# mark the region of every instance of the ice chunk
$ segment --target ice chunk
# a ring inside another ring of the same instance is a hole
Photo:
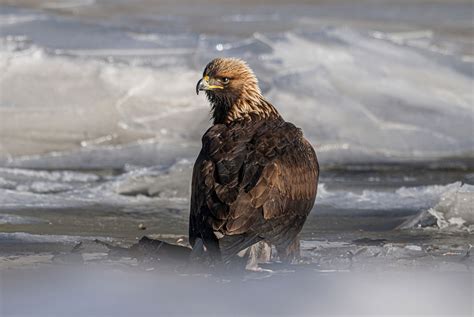
[[[187,199],[190,195],[190,182],[192,171],[192,162],[185,160],[183,160],[178,162],[166,170],[153,168],[142,169],[128,173],[122,177],[117,186],[117,192],[124,195],[136,195],[140,194],[150,196],[155,196],[165,198],[182,198]]]
[[[438,226],[443,229],[448,228],[471,228],[474,224],[474,186],[465,184],[456,191],[443,194],[438,204],[429,210],[432,215],[436,217]]]

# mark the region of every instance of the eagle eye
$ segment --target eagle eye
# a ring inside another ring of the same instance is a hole
[[[230,79],[228,77],[224,77],[220,80],[225,84],[229,83]]]

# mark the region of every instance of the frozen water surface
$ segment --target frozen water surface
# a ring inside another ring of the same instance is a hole
[[[84,310],[70,298],[83,298],[91,303],[89,315],[109,313],[139,314],[209,312],[208,297],[191,285],[204,285],[221,297],[212,314],[307,314],[407,314],[472,315],[472,232],[474,224],[474,134],[472,4],[467,1],[364,1],[356,3],[341,1],[296,1],[290,5],[278,0],[271,4],[196,2],[77,0],[1,0],[0,7],[0,315],[84,315]],[[246,59],[257,74],[263,92],[287,120],[299,125],[317,150],[322,169],[317,202],[300,237],[306,263],[283,268],[277,261],[265,265],[271,272],[247,273],[233,278],[163,272],[157,263],[110,257],[92,241],[96,238],[127,247],[145,234],[174,243],[186,243],[191,167],[200,147],[200,137],[209,125],[209,107],[205,98],[193,92],[205,64],[215,56],[236,56]],[[237,307],[230,293],[239,295],[246,305]],[[82,241],[81,248],[73,252],[75,244]]]
[[[206,100],[194,96],[193,88],[205,63],[217,55],[244,57],[256,71],[266,95],[289,120],[303,127],[306,134],[316,147],[323,162],[427,160],[455,157],[472,157],[474,147],[473,138],[472,62],[469,17],[460,3],[447,7],[443,4],[427,8],[420,2],[402,15],[411,21],[401,25],[392,21],[402,17],[400,11],[387,4],[371,7],[365,16],[356,15],[343,23],[337,20],[346,17],[351,6],[341,4],[333,5],[297,6],[291,14],[286,5],[269,15],[269,7],[258,7],[251,13],[252,5],[241,8],[242,13],[220,16],[207,16],[204,9],[168,16],[166,6],[161,15],[137,15],[136,8],[125,18],[111,8],[105,20],[89,16],[92,7],[105,15],[104,1],[62,7],[46,2],[31,10],[3,6],[0,33],[0,60],[2,96],[0,110],[2,115],[0,153],[6,165],[17,166],[30,156],[54,151],[66,156],[69,151],[81,151],[104,146],[121,146],[142,140],[151,140],[155,144],[198,144],[200,134],[209,125]],[[206,18],[220,28],[217,33],[202,29],[201,20]],[[246,25],[263,21],[267,28],[249,34]],[[456,16],[456,22],[428,25],[432,18],[448,18]],[[363,28],[358,21],[362,18],[375,21]],[[389,19],[390,23],[376,25],[377,19]],[[282,15],[289,24],[281,31]],[[333,16],[334,22],[324,18],[324,13]],[[62,15],[54,14],[55,10],[65,11]],[[192,156],[192,150],[180,156]],[[153,163],[160,164],[159,157]]]

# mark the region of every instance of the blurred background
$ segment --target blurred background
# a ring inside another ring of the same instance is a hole
[[[221,55],[244,58],[258,76],[262,91],[286,119],[300,127],[316,149],[322,170],[316,205],[301,235],[315,263],[324,255],[331,259],[358,250],[360,244],[369,244],[389,262],[401,258],[418,259],[420,254],[443,262],[450,251],[455,260],[468,252],[474,220],[474,76],[473,2],[460,0],[368,0],[364,1],[324,0],[267,1],[65,0],[0,0],[0,260],[0,268],[52,260],[55,253],[69,250],[74,243],[98,237],[127,245],[146,233],[172,241],[186,239],[191,169],[200,147],[200,137],[210,125],[208,101],[195,93],[195,85],[208,61]],[[30,255],[47,254],[39,260]],[[10,255],[25,255],[13,261]],[[316,240],[330,243],[315,246]]]
[[[216,56],[235,56],[247,60],[258,76],[263,92],[278,108],[286,119],[302,127],[316,148],[324,167],[330,164],[389,162],[397,163],[442,160],[454,165],[472,158],[474,146],[472,77],[473,73],[472,6],[471,1],[337,1],[198,1],[42,0],[2,0],[1,33],[1,99],[0,162],[5,166],[45,168],[121,168],[124,164],[149,165],[165,164],[177,159],[194,157],[202,134],[209,125],[209,108],[205,98],[195,96],[193,89],[208,61]]]

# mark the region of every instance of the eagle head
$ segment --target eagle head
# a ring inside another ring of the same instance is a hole
[[[252,70],[245,61],[235,58],[216,58],[207,64],[203,72],[203,76],[198,82],[196,86],[196,93],[199,94],[199,91],[204,91],[211,104],[214,119],[214,123],[228,123],[236,120],[255,117],[267,118],[273,115],[278,116],[277,112],[272,105],[264,99],[258,86],[258,81]]]
[[[249,93],[260,92],[257,79],[253,72],[245,61],[235,58],[216,58],[207,64],[203,72],[203,76],[198,82],[196,86],[196,93],[199,94],[199,91],[205,91],[208,96],[226,97],[232,99],[237,98],[244,93]]]

